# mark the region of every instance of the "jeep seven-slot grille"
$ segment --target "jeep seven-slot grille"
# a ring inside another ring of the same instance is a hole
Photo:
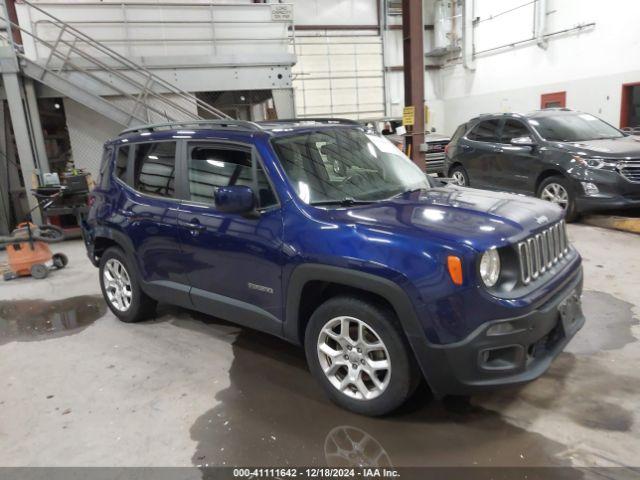
[[[547,229],[517,244],[517,250],[520,268],[520,276],[522,283],[526,285],[538,278],[565,256],[568,251],[568,244],[565,221],[561,221]]]

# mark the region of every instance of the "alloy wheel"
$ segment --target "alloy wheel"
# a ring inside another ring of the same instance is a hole
[[[541,199],[555,203],[559,205],[564,209],[566,209],[568,205],[569,201],[569,196],[567,190],[561,185],[557,183],[550,183],[544,187],[540,195]]]
[[[132,289],[130,277],[126,269],[122,263],[115,258],[111,258],[104,264],[103,275],[104,286],[108,301],[113,307],[119,311],[124,312],[130,308],[132,299]]]
[[[454,183],[460,186],[465,186],[466,184],[466,180],[464,174],[460,171],[459,170],[454,172],[453,171],[452,178],[454,180],[453,184]]]
[[[318,337],[317,346],[317,352],[321,368],[332,385],[342,393],[352,398],[363,400],[370,400],[377,397],[383,393],[389,385],[391,374],[391,363],[388,351],[380,336],[368,325],[355,317],[341,316],[330,320],[323,326]]]

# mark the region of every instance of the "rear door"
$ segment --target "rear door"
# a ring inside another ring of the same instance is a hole
[[[500,139],[502,152],[497,158],[495,172],[495,180],[500,189],[521,193],[531,193],[534,188],[535,181],[541,169],[541,164],[539,160],[539,148],[528,146],[520,146],[511,144],[512,138],[526,137],[535,138],[531,131],[522,121],[515,119],[507,119],[503,126]]]
[[[264,172],[256,151],[250,145],[221,142],[194,142],[186,142],[183,150],[186,161],[186,198],[181,207],[179,218],[181,243],[191,289],[191,299],[196,308],[260,330],[280,334],[282,309],[281,273],[282,259],[282,212],[274,191]],[[248,215],[222,212],[215,208],[214,193],[217,187],[235,185],[250,185],[258,198],[257,214]]]
[[[493,172],[496,166],[497,158],[502,149],[499,143],[500,128],[502,121],[501,119],[489,119],[481,121],[475,126],[471,130],[466,136],[466,141],[461,142],[467,146],[463,147],[462,158],[464,158],[463,164],[469,176],[471,186],[476,187],[496,188]]]
[[[111,218],[112,226],[122,231],[131,242],[138,270],[147,290],[156,298],[170,297],[173,303],[189,306],[188,283],[180,249],[178,229],[179,194],[176,190],[177,148],[177,141],[159,141],[133,144],[119,148],[113,175],[128,186],[121,189],[114,214]]]

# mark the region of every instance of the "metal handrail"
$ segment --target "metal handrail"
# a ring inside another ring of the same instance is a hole
[[[138,89],[142,88],[137,101],[146,98],[149,94],[160,99],[167,105],[176,110],[192,116],[193,114],[177,103],[154,91],[150,87],[156,85],[194,104],[201,109],[219,118],[230,118],[228,115],[196,97],[195,95],[182,91],[169,82],[154,74],[143,66],[136,63],[113,50],[65,22],[47,12],[27,0],[23,0],[23,3],[47,16],[55,21],[61,30],[58,40],[53,46],[49,43],[18,25],[15,26],[52,50],[48,62],[61,42],[71,49],[66,54],[66,59],[72,51],[109,72],[132,84]],[[94,56],[87,54],[75,46],[75,42],[71,44],[61,38],[65,32],[74,38],[82,41],[107,57],[118,62],[123,66],[143,77],[146,82],[143,84],[126,75],[117,75],[117,70],[97,60]],[[150,108],[149,103],[145,103],[145,107]],[[76,66],[80,71],[86,72]],[[72,64],[67,60],[66,64]],[[195,118],[200,118],[197,114]]]

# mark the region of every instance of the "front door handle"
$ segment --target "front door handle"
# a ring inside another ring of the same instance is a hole
[[[202,232],[206,230],[206,226],[201,223],[200,222],[197,218],[192,218],[190,221],[186,222],[181,222],[181,225],[185,227],[189,230],[192,235],[197,235]]]

